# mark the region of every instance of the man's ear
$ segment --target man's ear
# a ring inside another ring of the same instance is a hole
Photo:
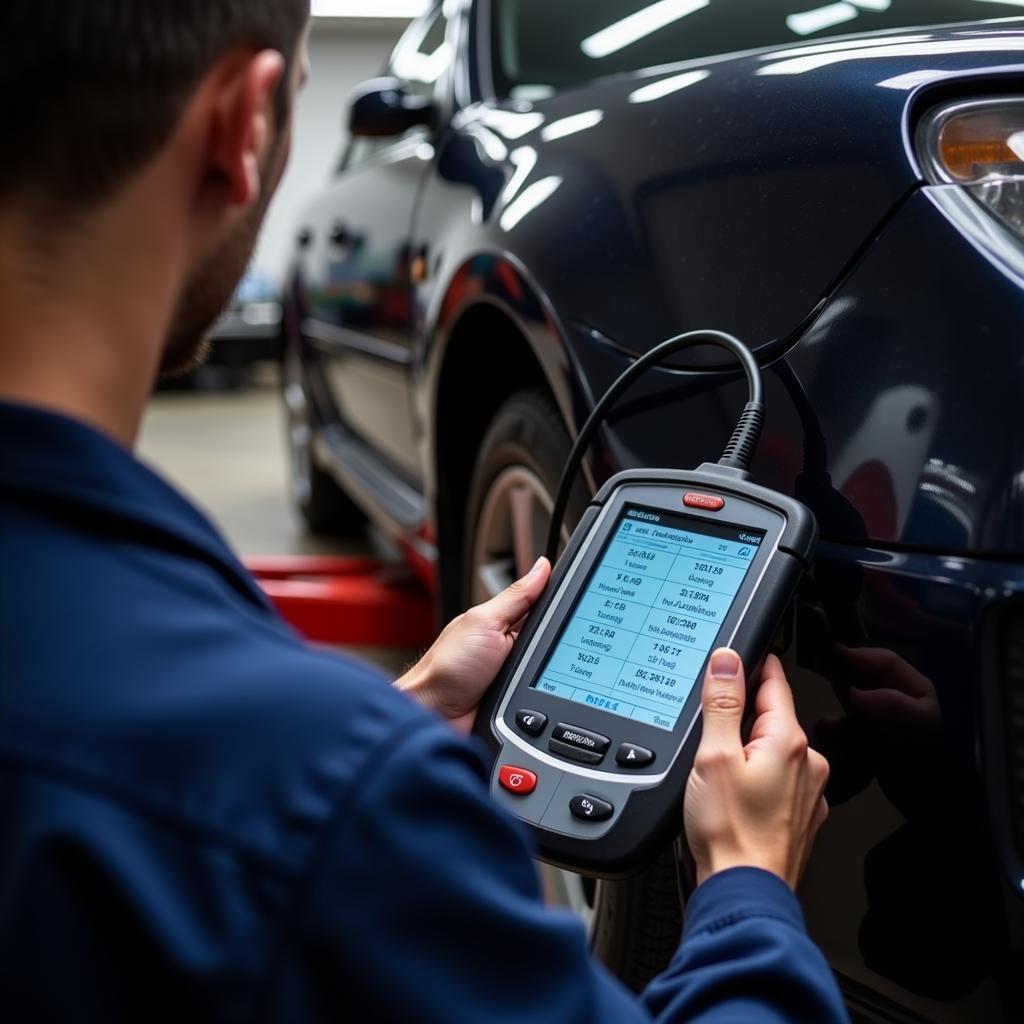
[[[266,50],[229,63],[225,68],[213,109],[210,160],[227,185],[227,197],[230,203],[240,208],[248,208],[258,201],[266,184],[261,180],[267,154],[273,142],[275,129],[283,131],[283,125],[275,125],[275,98],[286,70],[286,61],[279,52]]]

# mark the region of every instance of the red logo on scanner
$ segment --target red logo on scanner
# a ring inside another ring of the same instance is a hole
[[[694,492],[688,492],[683,497],[683,504],[689,507],[697,508],[712,511],[719,511],[724,507],[725,501],[722,497],[702,494]]]

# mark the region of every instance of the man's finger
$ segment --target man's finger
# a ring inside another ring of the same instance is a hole
[[[551,567],[547,559],[541,556],[527,575],[518,580],[479,608],[480,613],[495,624],[502,631],[508,631],[523,619],[541,595],[550,577]]]
[[[758,716],[778,710],[790,714],[795,714],[793,697],[781,663],[775,655],[770,654],[766,659],[761,674],[760,684],[756,695],[755,706]]]
[[[781,664],[776,657],[770,655],[766,660],[755,702],[756,716],[751,728],[747,751],[749,757],[752,752],[767,748],[776,750],[797,749],[802,745],[806,746],[806,737],[797,719],[792,692]]]
[[[745,679],[742,663],[737,653],[727,648],[720,648],[712,654],[704,680],[702,699],[703,729],[701,747],[724,751],[740,751],[742,747],[740,728],[745,702]]]
[[[829,817],[830,808],[828,803],[824,796],[819,798],[814,815],[812,823],[812,829],[815,834],[818,831]]]

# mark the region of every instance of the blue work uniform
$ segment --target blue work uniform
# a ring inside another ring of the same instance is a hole
[[[684,941],[668,969],[637,998],[589,957],[583,927],[571,914],[542,906],[535,867],[521,829],[490,802],[482,760],[471,745],[368,668],[303,646],[204,517],[127,451],[88,427],[49,412],[0,403],[0,1007],[4,1021],[318,1021],[570,1024],[642,1022],[839,1022],[847,1019],[834,979],[805,930],[798,904],[782,881],[752,868],[725,872],[700,886],[687,908]]]

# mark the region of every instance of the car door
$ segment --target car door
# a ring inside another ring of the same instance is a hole
[[[415,485],[421,478],[410,403],[412,347],[411,229],[418,196],[433,155],[428,128],[416,128],[396,139],[353,140],[337,177],[308,216],[313,227],[312,279],[303,331],[307,344],[318,351],[331,397],[343,423],[381,464]],[[447,19],[439,6],[409,27],[392,56],[387,73],[402,80],[410,92],[432,98],[444,92],[451,59],[446,41]]]

